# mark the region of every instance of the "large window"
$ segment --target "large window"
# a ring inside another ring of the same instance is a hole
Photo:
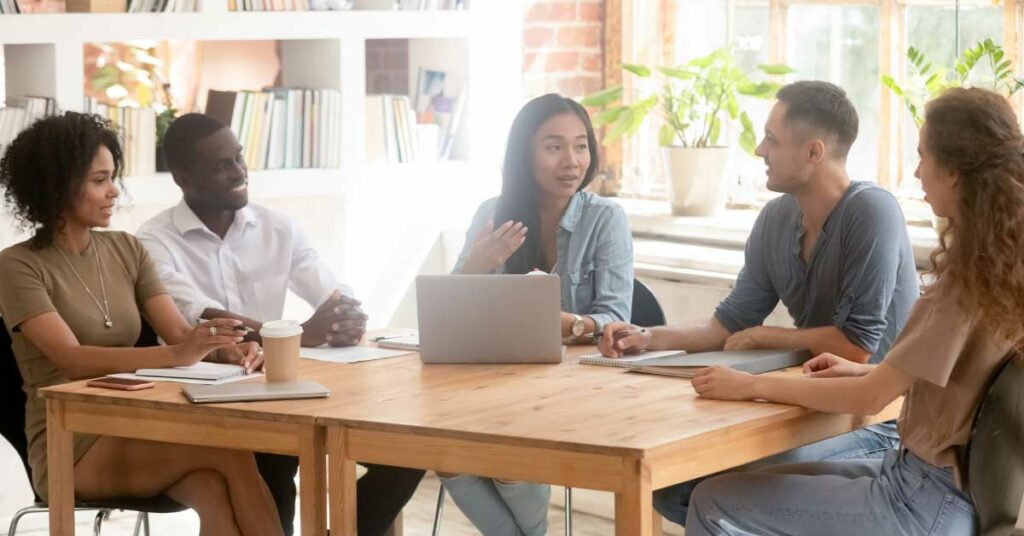
[[[888,74],[902,84],[909,79],[906,51],[910,45],[921,51],[936,66],[951,66],[962,51],[985,39],[1007,47],[1006,56],[1015,62],[1014,73],[1020,73],[1021,40],[1018,36],[1023,0],[778,0],[660,0],[661,8],[675,12],[669,25],[650,20],[652,9],[636,7],[644,0],[621,0],[627,38],[635,41],[622,53],[626,62],[678,64],[729,45],[742,69],[753,70],[761,63],[786,63],[797,71],[779,82],[807,79],[826,80],[843,86],[860,114],[860,133],[848,161],[852,178],[879,182],[913,205],[913,199],[920,198],[920,185],[912,175],[916,161],[917,127],[898,98],[881,84],[881,76]],[[625,142],[623,156],[623,194],[655,197],[664,195],[664,179],[657,143],[655,125]],[[729,196],[734,205],[759,204],[769,195],[764,189],[763,163],[739,149],[733,134],[730,176],[735,178]],[[747,98],[742,103],[760,132],[771,103]],[[648,37],[640,28],[660,28],[662,35],[657,38]],[[976,77],[990,76],[985,67],[979,67]]]

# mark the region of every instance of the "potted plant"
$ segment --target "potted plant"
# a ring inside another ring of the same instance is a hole
[[[922,52],[913,47],[908,48],[907,54],[910,70],[910,75],[907,85],[901,85],[888,75],[882,75],[881,82],[900,98],[918,127],[923,124],[923,112],[925,104],[949,88],[960,87],[982,86],[1010,97],[1024,87],[1024,78],[1014,77],[1012,60],[1004,59],[1004,49],[990,39],[985,39],[974,46],[966,49],[954,63],[953,68],[935,67]],[[980,77],[975,70],[982,65],[987,65],[991,72],[990,76]]]
[[[177,115],[177,111],[172,105],[168,105],[164,110],[157,115],[156,120],[156,145],[155,164],[157,172],[168,172],[169,170],[165,160],[163,144],[164,138],[169,127]]]
[[[951,68],[934,66],[920,50],[909,46],[907,53],[909,76],[904,86],[888,75],[882,75],[881,82],[900,98],[918,128],[923,124],[924,119],[923,115],[926,103],[948,89],[955,87],[983,87],[1002,94],[1009,98],[1024,87],[1024,78],[1014,76],[1012,60],[1004,59],[1004,49],[989,38],[964,51]],[[940,232],[949,225],[947,220],[932,215],[932,227]],[[989,73],[982,75],[976,69],[987,65]]]
[[[724,174],[728,157],[728,147],[720,144],[723,130],[730,121],[740,128],[738,142],[748,153],[753,154],[756,146],[754,127],[747,113],[740,109],[739,97],[772,98],[780,85],[770,81],[754,82],[749,75],[737,66],[729,48],[723,48],[679,66],[651,68],[641,65],[624,64],[622,69],[645,80],[658,72],[663,78],[659,92],[627,101],[623,101],[624,91],[621,84],[588,96],[582,101],[584,105],[603,109],[594,119],[595,126],[610,125],[604,141],[611,141],[621,136],[635,133],[653,111],[660,119],[659,142],[661,146],[672,211],[676,215],[711,215],[724,206]],[[760,65],[757,70],[766,75],[783,75],[793,72],[790,67],[783,65]]]

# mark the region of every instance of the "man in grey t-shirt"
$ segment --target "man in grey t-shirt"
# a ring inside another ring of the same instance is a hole
[[[919,290],[915,265],[902,211],[892,194],[869,183],[851,181],[846,172],[846,158],[858,132],[857,112],[841,88],[824,82],[797,82],[781,89],[765,127],[765,136],[756,153],[766,161],[769,190],[786,194],[769,202],[762,210],[746,243],[745,263],[732,290],[709,321],[693,326],[666,327],[644,330],[622,323],[606,324],[600,350],[611,358],[642,350],[681,349],[688,351],[807,348],[816,354],[829,352],[857,362],[880,362],[905,323]],[[738,468],[744,470],[785,463],[878,457],[899,443],[894,424],[888,422],[793,450]],[[697,480],[655,491],[655,506],[667,519],[684,524],[690,495]],[[781,299],[794,321],[795,328],[775,328],[761,325]],[[632,333],[615,341],[613,334],[623,329]]]

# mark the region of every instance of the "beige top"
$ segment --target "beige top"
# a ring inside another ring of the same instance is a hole
[[[967,313],[958,305],[955,292],[944,292],[932,287],[917,301],[902,332],[884,361],[915,378],[906,398],[898,422],[902,444],[925,461],[939,467],[952,467],[959,483],[961,479],[958,451],[968,443],[975,413],[990,379],[1009,354],[1013,344],[996,335],[974,315]]]
[[[12,337],[15,356],[24,381],[26,396],[26,431],[33,486],[44,500],[47,494],[45,401],[35,392],[40,388],[70,381],[38,349],[27,341],[18,328],[23,322],[46,312],[57,311],[83,346],[130,347],[136,343],[141,330],[140,313],[143,303],[151,297],[166,292],[145,249],[134,236],[121,232],[93,232],[90,246],[80,255],[65,252],[68,259],[97,300],[103,303],[96,257],[98,251],[103,269],[103,276],[112,327],[105,328],[103,314],[54,245],[34,250],[25,241],[0,251],[0,313]],[[74,434],[74,459],[76,464],[97,438],[82,434]]]

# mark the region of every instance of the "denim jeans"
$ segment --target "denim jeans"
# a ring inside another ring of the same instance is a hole
[[[892,449],[880,460],[853,460],[799,464],[772,467],[749,473],[731,473],[712,478],[698,485],[694,491],[686,525],[687,536],[718,535],[743,536],[755,535],[804,534],[895,536],[966,536],[974,534],[974,508],[968,497],[957,489],[951,470],[930,465],[904,449]]]
[[[442,484],[455,502],[483,536],[542,536],[547,533],[548,523],[547,516],[551,490],[549,485],[524,482],[507,483],[473,475],[464,474],[442,479]]]
[[[889,450],[898,446],[899,442],[891,432],[887,434],[875,431],[876,427],[872,426],[811,444],[766,458],[738,467],[726,472],[750,472],[758,469],[777,465],[810,462],[861,459],[879,459]],[[701,482],[716,475],[712,475],[654,491],[653,503],[657,511],[668,520],[683,525],[687,518],[687,512],[694,488]]]

